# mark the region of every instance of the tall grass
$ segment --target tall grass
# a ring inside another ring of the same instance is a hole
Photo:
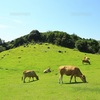
[[[99,69],[100,69],[99,63],[100,55],[96,55],[83,53],[76,51],[75,50],[61,47],[50,44],[46,44],[38,45],[40,44],[31,45],[31,44],[27,47],[21,46],[17,48],[0,53],[0,100],[34,100],[32,99],[39,100],[56,100],[54,99],[61,100],[99,100],[100,98],[99,93],[100,95],[100,79],[99,75],[100,75]],[[88,83],[82,83],[80,79],[78,77],[77,79],[78,83],[76,84],[75,85],[74,81],[73,79],[72,84],[69,84],[69,78],[68,76],[64,76],[63,80],[64,82],[64,84],[58,84],[59,73],[58,68],[61,65],[73,65],[77,66],[81,69],[82,73],[86,75]],[[23,70],[28,70],[26,69],[35,70],[39,77],[39,80],[37,81],[32,82],[28,82],[28,79],[26,79],[26,83],[23,83],[21,80]],[[82,60],[84,56],[86,56],[90,57],[91,65],[86,64],[82,64],[81,60]],[[44,69],[50,67],[52,71],[51,73],[45,74],[43,72]],[[61,53],[59,52],[60,50],[61,52]]]

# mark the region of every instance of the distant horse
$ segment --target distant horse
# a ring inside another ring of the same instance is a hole
[[[84,59],[82,61],[83,64],[86,63],[90,64],[90,60],[89,62],[90,58],[86,57],[84,57]]]
[[[85,63],[86,63],[90,64],[90,61],[88,60],[82,60],[83,65]]]

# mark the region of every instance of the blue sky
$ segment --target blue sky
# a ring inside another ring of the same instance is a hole
[[[83,38],[92,38],[98,40],[100,40],[100,28],[99,30],[100,22],[100,0],[3,0],[1,1],[0,2],[0,38],[6,41],[10,41],[19,37],[27,34],[31,31],[35,29],[39,30],[41,32],[51,31],[55,31],[55,30],[67,32],[67,33],[72,34],[74,33],[79,36]]]

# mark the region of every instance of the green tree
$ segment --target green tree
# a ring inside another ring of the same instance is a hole
[[[17,47],[23,45],[25,42],[24,38],[22,37],[15,39],[14,43],[14,47]]]
[[[0,46],[0,52],[4,51],[5,49],[6,51],[6,48],[2,46]]]
[[[40,32],[37,30],[33,30],[33,32],[32,30],[28,36],[28,41],[32,41],[33,40],[36,42],[40,40]]]
[[[97,41],[93,39],[81,39],[77,41],[76,41],[75,45],[78,50],[82,52],[93,53],[97,53],[99,49],[99,45],[98,41]]]

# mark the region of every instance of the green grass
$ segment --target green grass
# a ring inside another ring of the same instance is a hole
[[[100,65],[99,59],[100,61],[100,55],[94,54],[88,54],[79,52],[75,50],[61,47],[50,44],[46,44],[38,45],[40,44],[37,44],[33,45],[29,45],[29,47],[20,46],[20,47],[0,53],[0,100],[48,100],[95,100],[99,100],[100,98],[99,93],[100,95],[100,71],[99,73],[100,68],[99,63]],[[65,76],[63,77],[64,84],[58,84],[59,73],[58,68],[61,65],[73,65],[77,66],[81,69],[82,73],[86,75],[88,83],[82,83],[80,79],[78,77],[77,80],[80,83],[74,84],[74,79],[72,84],[69,84],[69,78],[71,77]],[[22,73],[24,70],[28,70],[26,69],[35,70],[39,77],[39,80],[37,81],[31,82],[29,83],[27,78],[26,81],[28,82],[24,83],[21,81]],[[91,65],[85,64],[84,66],[81,61],[82,60],[84,56],[86,56],[90,57]],[[51,73],[45,74],[43,72],[44,69],[50,67],[52,71]],[[58,52],[59,50],[63,52],[64,53],[60,53]]]

